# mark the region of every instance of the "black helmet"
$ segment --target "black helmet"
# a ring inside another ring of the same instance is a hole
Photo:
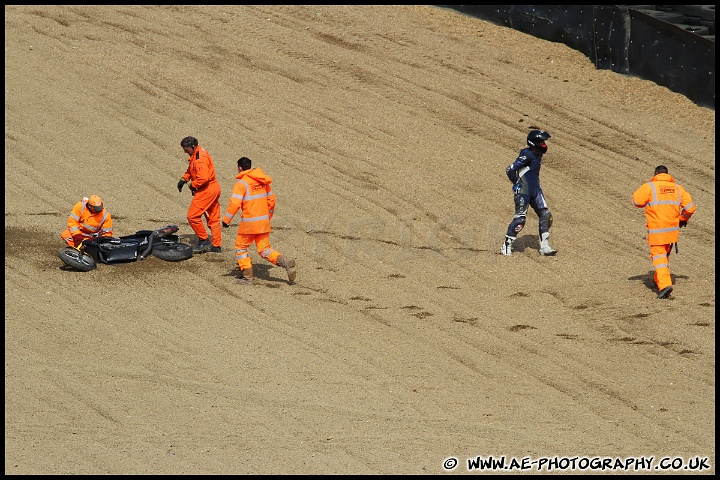
[[[183,138],[180,144],[182,148],[183,147],[194,147],[198,146],[198,140],[194,137],[190,136],[186,136],[188,137]]]
[[[530,131],[527,137],[527,145],[538,150],[543,153],[546,153],[548,147],[544,141],[552,137],[548,132],[535,129]]]

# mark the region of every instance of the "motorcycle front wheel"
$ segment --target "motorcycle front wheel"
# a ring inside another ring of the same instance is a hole
[[[96,268],[96,263],[92,256],[81,252],[74,248],[70,247],[63,247],[58,250],[58,256],[65,264],[77,270],[85,272],[90,271]]]

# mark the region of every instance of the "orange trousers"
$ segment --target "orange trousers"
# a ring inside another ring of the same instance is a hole
[[[664,245],[650,245],[650,254],[654,269],[654,279],[659,291],[673,284],[669,267],[669,256],[672,248],[672,244],[666,244]]]
[[[69,229],[65,229],[61,234],[61,238],[68,246],[73,247],[78,247],[78,245],[75,245],[73,239],[72,235]],[[82,232],[80,233],[83,237],[83,239],[87,239],[93,237],[91,236],[93,235]],[[109,235],[104,235],[107,236],[111,236]]]
[[[241,271],[249,268],[253,265],[248,254],[248,248],[254,241],[260,256],[273,264],[277,265],[277,259],[281,254],[270,246],[270,232],[257,234],[246,234],[238,233],[235,242],[235,257]]]
[[[195,192],[191,203],[187,213],[187,219],[190,226],[197,235],[200,241],[208,239],[208,234],[202,220],[204,216],[212,236],[212,246],[222,246],[221,209],[219,202],[220,196],[220,186],[218,182],[213,182],[201,190]]]

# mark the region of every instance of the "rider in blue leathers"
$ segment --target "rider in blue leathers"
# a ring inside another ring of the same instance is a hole
[[[536,129],[529,132],[527,139],[528,148],[522,149],[514,162],[506,168],[506,173],[513,185],[515,212],[513,219],[508,227],[504,242],[501,248],[501,253],[508,256],[512,255],[512,246],[518,235],[525,225],[529,205],[539,217],[540,255],[554,255],[558,252],[550,247],[549,240],[549,232],[553,219],[544,197],[539,177],[543,154],[547,152],[547,145],[545,141],[551,137],[550,133]]]

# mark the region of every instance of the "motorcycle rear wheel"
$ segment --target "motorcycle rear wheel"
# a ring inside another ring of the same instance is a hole
[[[193,247],[190,245],[177,242],[162,242],[152,248],[152,254],[162,260],[174,262],[188,259],[193,256]]]
[[[81,252],[74,248],[70,247],[63,247],[58,250],[58,256],[65,264],[77,270],[85,272],[95,269],[97,265],[92,256]]]

